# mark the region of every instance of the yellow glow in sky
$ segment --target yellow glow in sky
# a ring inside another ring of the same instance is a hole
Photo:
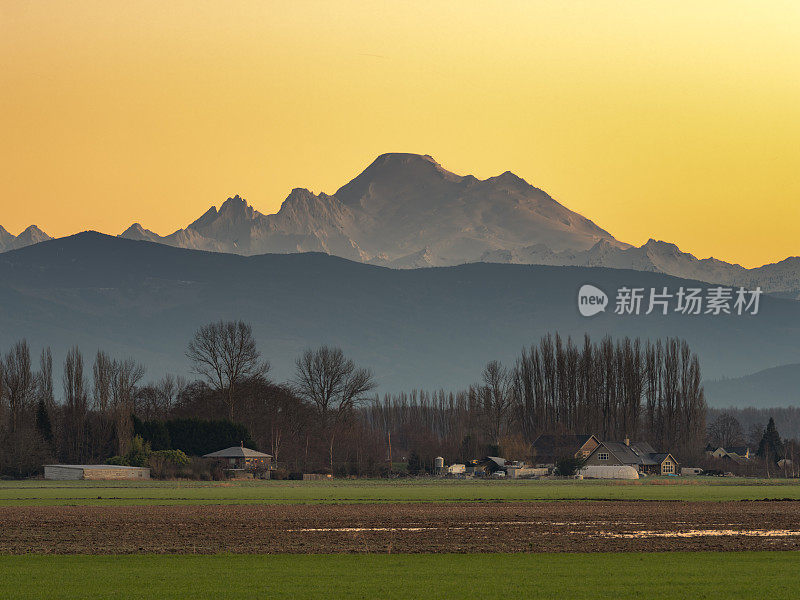
[[[429,153],[450,170],[483,178],[511,170],[625,241],[639,245],[651,237],[676,242],[683,250],[754,266],[800,252],[800,2],[576,2],[319,2],[159,1],[35,2],[0,0],[0,223],[14,234],[33,222],[54,236],[92,228],[118,234],[134,221],[165,235],[238,192],[265,214],[276,211],[293,186],[333,193],[381,152]]]

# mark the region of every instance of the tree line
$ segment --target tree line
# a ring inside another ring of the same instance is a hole
[[[133,451],[145,443],[150,450],[171,448],[198,452],[214,440],[227,439],[241,425],[240,440],[273,455],[276,460],[295,470],[371,469],[378,472],[379,440],[368,439],[369,432],[361,430],[358,409],[375,385],[371,371],[359,367],[339,349],[326,346],[306,350],[297,358],[295,378],[282,384],[269,379],[269,363],[262,358],[249,324],[239,321],[217,322],[200,327],[187,345],[186,356],[196,380],[170,375],[144,384],[145,368],[132,359],[114,358],[100,349],[88,360],[77,346],[69,349],[57,376],[49,347],[42,351],[37,369],[26,340],[19,340],[0,360],[0,475],[21,477],[37,474],[46,462],[91,463],[122,460],[132,452],[135,436],[141,437]],[[364,466],[349,466],[350,461]]]
[[[615,341],[608,337],[595,344],[587,335],[580,346],[556,334],[543,337],[539,343],[523,350],[513,365],[505,366],[495,360],[487,364],[479,382],[459,392],[415,392],[388,395],[372,404],[364,413],[370,427],[393,439],[397,448],[415,450],[424,462],[430,462],[437,453],[449,460],[464,461],[483,452],[532,460],[531,443],[542,433],[590,433],[607,440],[629,439],[648,441],[656,448],[693,459],[701,455],[705,441],[705,406],[699,361],[684,341],[673,339],[643,342],[626,338]]]
[[[540,433],[593,433],[604,439],[644,440],[687,461],[701,456],[706,442],[706,410],[699,361],[684,341],[677,339],[646,341],[626,338],[576,341],[553,334],[522,350],[512,365],[491,360],[473,382],[460,390],[374,395],[375,381],[370,370],[355,364],[341,349],[327,346],[306,350],[296,359],[294,375],[286,382],[275,382],[248,323],[219,321],[199,328],[187,345],[186,357],[194,379],[170,375],[145,383],[145,368],[130,359],[113,357],[99,349],[89,360],[75,346],[55,371],[50,349],[43,350],[35,367],[27,343],[21,339],[0,360],[0,474],[15,476],[33,475],[48,461],[79,463],[101,462],[130,452],[134,436],[139,435],[156,450],[168,429],[185,446],[189,437],[176,431],[189,431],[186,420],[223,421],[243,427],[255,448],[270,454],[287,471],[327,471],[339,474],[382,475],[397,471],[413,455],[423,469],[441,454],[448,462],[463,462],[490,453],[523,460],[532,458],[531,444]]]

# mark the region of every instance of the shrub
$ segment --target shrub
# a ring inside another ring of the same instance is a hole
[[[160,479],[171,478],[175,477],[179,469],[189,466],[191,462],[188,456],[180,450],[159,450],[150,453],[148,461],[153,476]]]
[[[192,457],[188,468],[188,472],[191,478],[206,481],[212,480],[219,481],[226,479],[226,473],[220,462],[216,460],[197,457]]]
[[[144,442],[143,437],[136,435],[131,442],[131,448],[126,456],[129,466],[144,467],[148,464],[149,455],[151,454],[151,447],[149,442]]]
[[[567,477],[574,476],[582,467],[584,463],[584,460],[573,457],[568,457],[557,460],[555,474],[558,475]]]
[[[270,479],[279,480],[285,480],[290,478],[290,475],[288,471],[284,469],[275,469],[270,472]],[[302,475],[301,473],[300,479],[302,479]]]
[[[130,466],[130,465],[126,457],[122,456],[114,456],[106,460],[106,464],[110,465],[125,466]]]

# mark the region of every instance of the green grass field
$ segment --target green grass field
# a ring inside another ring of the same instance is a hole
[[[556,554],[472,555],[388,555],[164,556],[142,555],[112,556],[0,556],[0,599],[101,598],[105,599],[238,598],[477,598],[484,600],[495,598],[636,599],[797,598],[800,594],[800,580],[796,573],[800,552],[761,552],[751,553]]]
[[[100,482],[82,481],[60,482],[37,480],[0,482],[0,505],[153,505],[198,504],[318,503],[470,501],[597,500],[672,500],[705,501],[780,499],[800,499],[800,484],[796,481],[777,480],[682,478],[667,479],[653,478],[634,482],[608,481],[543,480],[515,481],[479,480],[341,480],[314,482],[274,481],[238,482]]]

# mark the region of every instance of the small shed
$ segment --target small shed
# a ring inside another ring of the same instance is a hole
[[[230,468],[251,471],[270,468],[272,456],[268,454],[263,453],[244,447],[242,443],[240,446],[234,446],[204,455],[204,458],[208,458],[225,460]]]
[[[150,469],[145,467],[138,467],[115,465],[82,465],[57,464],[44,466],[44,478],[50,480],[131,480],[150,479]]]

